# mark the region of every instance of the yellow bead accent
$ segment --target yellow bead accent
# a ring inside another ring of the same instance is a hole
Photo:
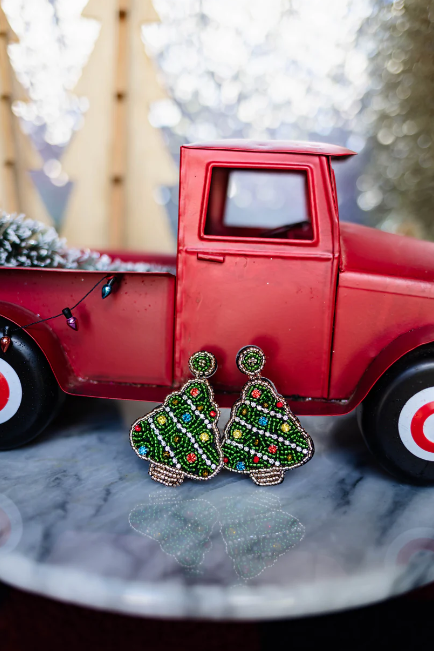
[[[289,461],[292,461],[292,454],[289,454],[287,457],[288,462]]]
[[[247,409],[245,408],[243,408],[241,413],[243,414],[241,415],[247,415]]]
[[[290,427],[288,423],[283,423],[281,426],[281,430],[284,432],[288,432],[290,429]]]
[[[199,438],[202,442],[206,442],[210,439],[210,435],[206,432],[204,432],[200,434]]]
[[[242,431],[237,429],[235,431],[234,429],[233,436],[234,438],[238,439],[242,437]]]
[[[163,425],[165,424],[167,419],[166,418],[164,415],[159,415],[157,419],[158,424]]]

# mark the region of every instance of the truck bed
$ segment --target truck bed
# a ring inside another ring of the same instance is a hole
[[[99,396],[120,397],[125,388],[142,385],[165,387],[172,385],[172,375],[175,286],[175,275],[167,272],[127,273],[120,272],[115,274],[121,281],[108,299],[102,300],[99,287],[74,310],[79,326],[78,333],[68,327],[63,316],[28,328],[27,332],[43,349],[62,389],[69,393]],[[73,306],[101,278],[108,274],[102,272],[27,268],[0,268],[0,306],[3,314],[20,326],[61,312],[63,308]],[[156,256],[149,256],[149,261],[157,262]],[[163,265],[166,260],[158,256]],[[140,260],[146,260],[142,253]]]

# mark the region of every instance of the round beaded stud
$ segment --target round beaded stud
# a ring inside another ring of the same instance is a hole
[[[208,378],[212,376],[217,369],[217,363],[215,357],[210,353],[206,351],[201,351],[191,356],[189,360],[189,367],[192,373],[198,378]]]
[[[240,371],[251,377],[259,375],[265,363],[265,356],[262,350],[255,346],[246,346],[239,351],[236,358],[236,363]],[[258,398],[261,394],[261,393],[252,397]]]

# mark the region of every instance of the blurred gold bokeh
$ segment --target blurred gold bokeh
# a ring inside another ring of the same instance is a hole
[[[9,212],[23,212],[35,219],[54,225],[71,245],[104,249],[133,249],[161,252],[175,252],[179,148],[184,142],[221,138],[306,139],[327,141],[348,146],[361,154],[337,172],[341,219],[368,223],[383,229],[415,237],[434,239],[432,210],[434,163],[433,147],[434,73],[434,0],[245,0],[1,0],[0,30],[0,207]]]

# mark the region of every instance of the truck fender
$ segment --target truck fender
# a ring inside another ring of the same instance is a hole
[[[415,329],[402,334],[386,346],[368,366],[357,387],[355,392],[350,400],[352,409],[359,405],[376,383],[393,364],[414,350],[423,345],[434,342],[434,324]]]
[[[61,388],[66,390],[72,371],[69,367],[68,361],[58,338],[47,323],[42,323],[25,330],[26,332],[34,341],[46,358]],[[0,301],[0,315],[18,326],[22,326],[32,322],[37,321],[40,317],[27,309],[8,302],[4,302]],[[13,344],[13,333],[12,336],[12,346]]]

